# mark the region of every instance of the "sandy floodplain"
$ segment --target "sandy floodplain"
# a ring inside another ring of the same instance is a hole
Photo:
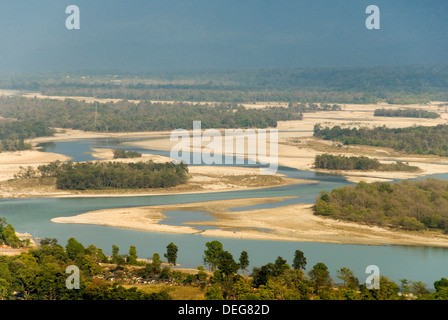
[[[345,243],[370,244],[404,244],[415,245],[448,246],[448,237],[440,233],[428,232],[406,232],[339,221],[315,216],[311,205],[301,204],[245,211],[230,211],[229,208],[276,200],[271,198],[272,199],[242,199],[195,203],[196,204],[114,209],[89,212],[77,216],[55,218],[52,222],[98,224],[160,232],[192,233],[212,236],[280,240]],[[354,127],[367,126],[407,127],[417,125],[433,126],[447,123],[448,115],[446,108],[440,109],[437,102],[428,105],[404,106],[392,106],[384,104],[366,105],[342,105],[342,110],[310,113],[305,113],[302,121],[286,121],[278,123],[278,164],[298,169],[315,171],[313,164],[315,155],[325,153],[348,155],[364,155],[386,162],[399,160],[421,168],[420,172],[332,172],[346,177],[352,181],[382,181],[397,178],[403,179],[437,173],[448,173],[448,159],[430,156],[405,155],[386,148],[359,146],[341,146],[337,143],[313,138],[313,126],[318,123],[327,126],[337,125]],[[174,193],[191,192],[229,191],[256,187],[256,183],[245,187],[242,178],[248,174],[258,175],[258,169],[245,168],[205,166],[190,166],[191,180],[198,188],[169,191]],[[150,139],[128,142],[127,145],[160,150],[171,150],[178,141],[170,139],[171,132],[107,133],[98,133],[64,130],[53,137],[33,139],[33,143],[62,140],[101,137],[150,137]],[[440,119],[429,119],[374,117],[372,112],[378,108],[403,108],[416,107],[441,113]],[[169,226],[163,223],[164,212],[172,210],[206,210],[214,220],[192,222],[187,225]],[[111,150],[93,150],[93,154],[104,161],[111,161]],[[233,154],[239,157],[256,159],[256,154],[247,153]],[[195,225],[215,226],[219,229],[197,230]],[[256,104],[245,107],[263,108],[267,104]],[[65,196],[86,196],[86,194],[69,194]],[[151,191],[151,194],[158,194],[165,191]],[[203,150],[207,143],[203,143],[199,148]],[[270,186],[275,185],[270,181]]]
[[[69,217],[57,217],[50,221],[57,223],[69,223],[103,225],[115,227],[137,229],[147,231],[192,234],[214,237],[227,237],[231,238],[315,242],[374,245],[392,244],[401,245],[436,246],[448,247],[448,236],[435,232],[419,232],[401,231],[334,220],[313,215],[312,205],[306,204],[292,205],[267,209],[259,209],[243,211],[232,211],[228,209],[270,202],[279,202],[289,197],[278,197],[276,198],[265,198],[226,200],[183,204],[97,210]],[[182,225],[172,225],[164,224],[165,212],[174,211],[195,211],[208,212],[211,220],[186,222]],[[218,229],[199,230],[194,226],[205,226],[218,227]]]
[[[439,173],[448,173],[448,159],[435,156],[426,156],[408,155],[397,152],[391,149],[366,146],[342,146],[338,142],[326,141],[313,137],[313,130],[315,123],[330,127],[337,125],[344,127],[365,127],[386,126],[391,128],[417,126],[433,126],[448,123],[448,113],[446,109],[438,107],[439,101],[427,105],[391,106],[387,104],[357,105],[342,105],[342,110],[338,111],[313,112],[304,113],[303,120],[291,121],[280,121],[277,126],[278,134],[278,165],[304,170],[330,172],[330,171],[314,169],[314,161],[316,154],[329,153],[349,156],[354,155],[363,155],[377,159],[381,162],[401,161],[410,165],[419,167],[421,170],[417,172],[398,172],[364,171],[360,172],[350,171],[331,172],[344,176],[354,182],[364,181],[368,182],[375,181],[385,181],[398,178],[404,179]],[[437,119],[423,119],[399,117],[374,117],[374,110],[379,108],[393,109],[408,108],[419,108],[437,112],[442,116]],[[180,139],[170,139],[170,132],[152,136],[151,140],[141,140],[127,143],[129,145],[150,149],[171,150],[178,143]],[[228,153],[246,159],[258,160],[256,154],[252,154],[246,150],[245,154]],[[224,130],[220,130],[223,139],[222,150],[225,150],[225,142],[235,137],[226,135]],[[252,107],[261,108],[267,104],[246,104],[248,108]],[[201,146],[202,150],[207,146],[208,141],[203,142]],[[272,103],[268,106],[274,106],[282,104]],[[269,145],[269,134],[265,145]],[[192,146],[191,151],[198,151]],[[192,138],[193,133],[189,131]],[[269,157],[269,147],[267,153]]]
[[[255,199],[242,199],[183,205],[164,206],[147,208],[132,208],[92,212],[69,218],[57,218],[53,222],[106,224],[118,227],[141,228],[154,231],[195,233],[210,236],[278,240],[368,244],[392,244],[448,246],[448,237],[438,232],[408,232],[333,220],[313,215],[312,205],[300,204],[267,209],[243,211],[228,211],[229,207],[236,207],[242,202],[247,206]],[[448,173],[448,159],[431,156],[420,156],[400,154],[391,149],[361,146],[340,146],[336,143],[313,138],[313,128],[316,123],[329,126],[337,125],[346,126],[373,126],[404,127],[416,125],[425,125],[432,126],[446,122],[448,118],[446,111],[441,112],[441,119],[425,119],[374,117],[372,112],[377,108],[390,106],[372,105],[345,105],[341,111],[305,113],[302,121],[279,122],[278,128],[278,164],[304,170],[315,170],[313,164],[315,155],[328,152],[333,154],[350,155],[366,155],[384,162],[400,160],[411,165],[418,166],[421,170],[417,172],[335,172],[355,182],[363,180],[368,182],[412,178],[437,173]],[[214,220],[190,223],[186,226],[172,227],[163,224],[163,211],[192,209],[209,211]],[[129,143],[129,145],[152,149],[171,150],[177,141],[170,139],[170,132],[152,136],[151,140],[142,140]],[[202,231],[195,229],[194,225],[214,226],[219,228]],[[142,224],[141,218],[144,213],[147,217],[151,216],[153,220],[147,224]],[[437,110],[437,104],[426,106],[418,106],[428,110]],[[214,167],[205,166],[197,170],[209,169],[213,171]],[[249,158],[255,156],[247,152],[243,157]],[[127,213],[126,223],[123,219],[123,212]],[[204,148],[207,144],[202,144],[200,148]],[[134,224],[133,219],[140,222]]]

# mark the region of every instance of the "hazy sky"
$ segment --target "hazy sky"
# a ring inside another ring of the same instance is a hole
[[[0,71],[48,71],[103,70],[132,71],[256,67],[356,66],[448,63],[448,0],[442,0],[264,0],[63,0],[22,0],[10,1],[2,0],[0,7]],[[77,5],[80,10],[80,30],[68,30],[64,24],[68,15],[64,12],[68,5]],[[364,24],[369,15],[365,13],[366,7],[372,4],[380,8],[380,30],[368,30]]]

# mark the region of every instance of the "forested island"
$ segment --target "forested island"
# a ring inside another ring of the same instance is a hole
[[[448,233],[448,213],[446,209],[448,205],[448,181],[431,178],[426,180],[404,181],[394,183],[382,182],[367,183],[361,182],[354,186],[347,186],[335,189],[330,192],[323,192],[316,200],[314,208],[316,214],[332,218],[385,227],[401,228],[411,230],[436,229]]]
[[[417,171],[420,169],[415,166],[411,166],[402,162],[398,161],[395,163],[382,163],[375,159],[373,159],[363,156],[349,156],[351,157],[337,155],[325,154],[315,156],[314,166],[319,169],[338,170],[352,170],[371,171],[375,170],[380,171]]]
[[[37,172],[30,168],[24,170],[23,174],[17,177],[28,178],[39,176],[46,178],[51,177],[56,178],[56,186],[58,189],[73,190],[95,190],[112,188],[121,189],[164,188],[173,187],[187,182],[189,177],[187,165],[183,163],[175,164],[171,162],[161,163],[155,163],[151,161],[145,162],[126,163],[122,162],[78,162],[74,163],[70,161],[64,162],[57,161],[46,165],[41,165],[37,168]]]
[[[374,116],[397,117],[401,117],[422,118],[426,118],[433,119],[440,118],[440,114],[439,113],[430,111],[412,108],[402,109],[392,110],[394,109],[386,109],[382,108],[384,109],[378,109],[374,110]]]
[[[352,145],[352,144],[382,147],[387,147],[410,154],[431,155],[435,155],[444,157],[448,156],[448,125],[426,126],[420,126],[401,128],[388,128],[384,126],[380,127],[370,128],[363,127],[359,128],[342,128],[341,126],[327,127],[323,127],[319,124],[314,125],[314,136],[326,140],[339,141],[346,145]]]

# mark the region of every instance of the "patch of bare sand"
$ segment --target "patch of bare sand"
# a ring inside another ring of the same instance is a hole
[[[263,198],[261,199],[243,199],[227,201],[214,201],[202,203],[197,203],[183,204],[141,207],[113,209],[97,210],[88,212],[74,216],[68,217],[59,217],[51,219],[52,222],[59,223],[70,223],[89,224],[104,225],[116,227],[128,228],[160,232],[185,233],[201,233],[196,228],[187,226],[172,226],[158,223],[167,217],[162,212],[177,210],[212,210],[217,211],[225,210],[229,207],[234,205],[239,206],[279,201],[281,198]]]
[[[27,151],[3,152],[0,153],[0,181],[4,181],[6,180],[13,179],[15,174],[19,172],[21,167],[25,167],[25,168],[29,166],[35,168],[40,165],[49,163],[57,160],[64,161],[71,159],[66,156],[58,154],[45,152],[41,152],[36,150],[25,150]]]
[[[94,224],[161,232],[199,234],[210,237],[222,237],[273,240],[337,243],[353,244],[380,245],[388,244],[448,247],[448,236],[438,232],[410,232],[370,226],[324,218],[313,214],[312,205],[304,204],[292,205],[275,208],[244,211],[232,211],[228,209],[270,202],[279,202],[289,197],[276,197],[278,198],[242,199],[202,202],[198,203],[132,208],[114,209],[93,211],[70,217],[53,218],[51,222],[64,223]],[[166,216],[162,213],[170,210],[185,211],[207,211],[215,220],[196,222],[187,222],[181,226],[172,226],[163,224],[163,220]],[[218,229],[199,230],[194,227],[196,225],[218,227]]]

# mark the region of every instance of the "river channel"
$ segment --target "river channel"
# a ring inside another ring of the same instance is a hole
[[[124,207],[187,203],[204,201],[261,197],[295,196],[295,198],[278,203],[257,205],[258,208],[287,205],[297,203],[312,203],[321,190],[330,190],[351,183],[341,176],[322,174],[279,166],[278,172],[293,178],[310,180],[310,182],[280,187],[242,191],[219,192],[204,194],[183,194],[125,197],[44,198],[14,199],[0,199],[0,215],[13,225],[18,232],[29,232],[35,237],[46,238],[57,238],[59,243],[65,246],[67,238],[74,237],[86,246],[92,244],[103,249],[106,254],[111,254],[112,244],[119,246],[121,254],[127,254],[130,245],[135,245],[139,258],[150,258],[155,251],[163,257],[168,243],[173,242],[178,246],[178,263],[185,267],[195,268],[203,263],[203,254],[205,243],[217,239],[237,260],[242,250],[248,251],[250,263],[249,269],[274,261],[280,255],[291,264],[296,249],[303,251],[307,260],[307,270],[320,261],[327,265],[333,278],[337,281],[336,271],[342,267],[347,267],[354,271],[360,282],[364,282],[369,274],[364,273],[368,265],[377,265],[381,273],[399,284],[399,280],[404,278],[413,281],[421,281],[427,284],[429,289],[433,289],[433,282],[443,277],[448,277],[448,248],[388,245],[359,245],[282,241],[250,240],[246,239],[212,238],[201,235],[161,233],[94,225],[60,224],[49,221],[54,217],[71,216],[92,210]],[[59,153],[72,157],[73,161],[95,160],[90,153],[92,148],[114,148],[119,147],[142,152],[169,156],[167,151],[151,150],[125,146],[127,139],[82,139],[84,140],[61,141],[44,144],[42,151]],[[167,223],[177,225],[187,221],[208,219],[205,212],[181,212],[174,211],[168,213]],[[448,175],[436,175],[437,178],[448,180]]]

